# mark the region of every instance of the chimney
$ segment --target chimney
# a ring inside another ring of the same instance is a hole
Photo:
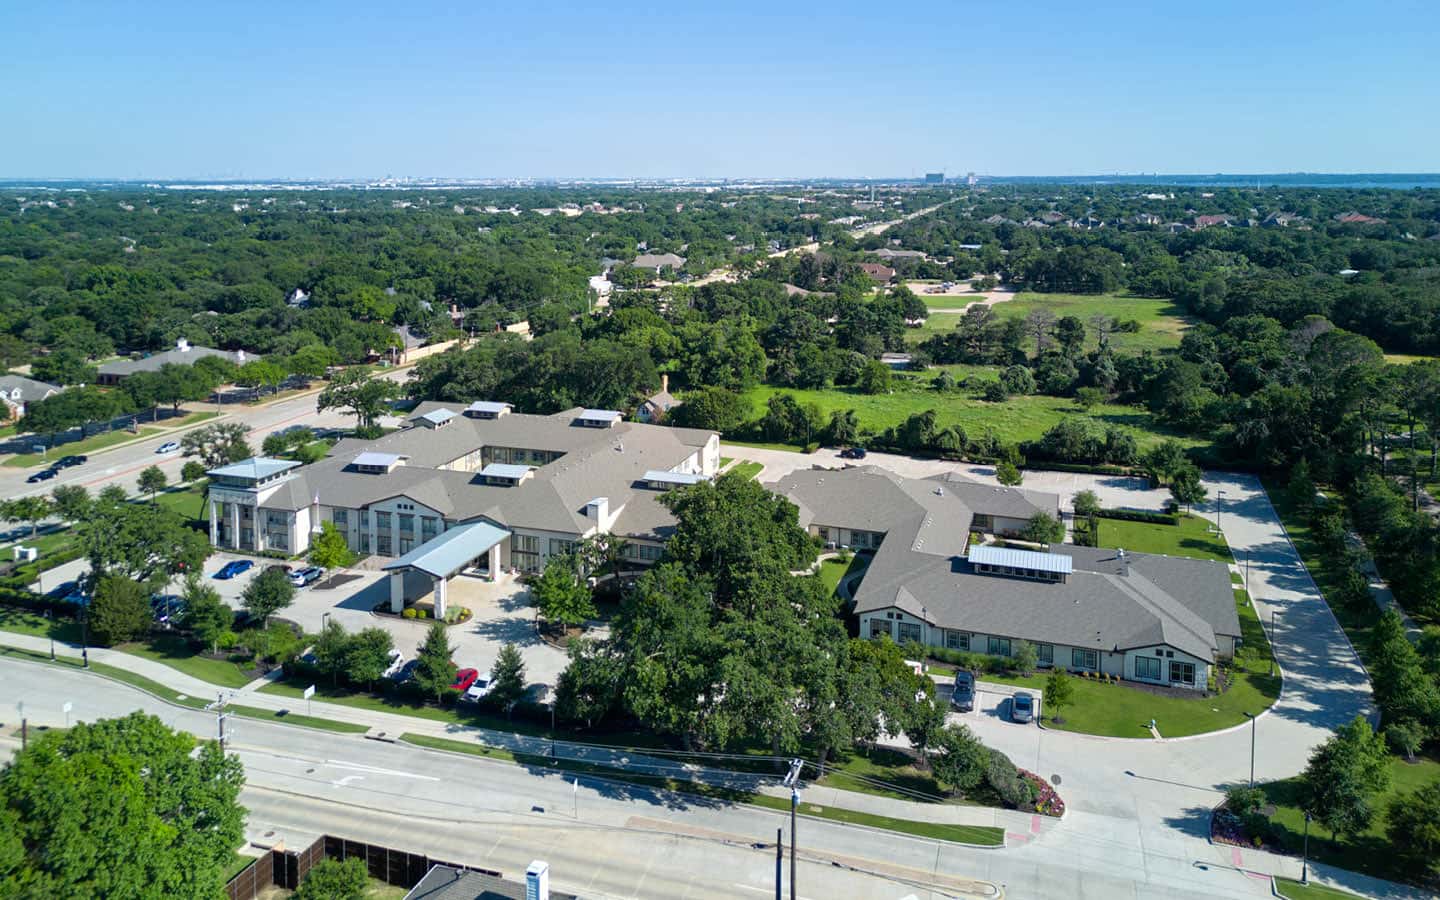
[[[190,351],[191,347],[187,339],[182,337],[182,338],[177,339],[176,348],[179,352],[186,353]]]
[[[662,377],[661,390],[662,393],[668,393],[668,373],[662,373]]]
[[[1120,575],[1123,577],[1129,575],[1129,564],[1127,555],[1123,548],[1117,549],[1117,559],[1120,564]]]
[[[595,519],[600,528],[604,529],[607,525],[606,521],[609,512],[608,503],[608,498],[602,497],[598,497],[588,502],[585,506],[585,514],[587,518]]]

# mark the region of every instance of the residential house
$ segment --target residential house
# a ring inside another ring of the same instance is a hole
[[[632,267],[639,269],[648,269],[658,274],[662,269],[667,268],[674,270],[680,270],[685,264],[686,258],[673,253],[652,254],[644,253],[637,256],[632,263]]]
[[[3,402],[3,420],[15,420],[24,416],[27,403],[44,399],[61,391],[62,387],[15,374],[0,375],[0,402]]]
[[[636,420],[643,423],[655,424],[663,421],[670,411],[679,405],[679,401],[674,398],[668,390],[669,373],[661,373],[661,390],[640,402],[636,412]]]
[[[1191,223],[1196,230],[1211,227],[1231,227],[1233,223],[1232,217],[1228,215],[1221,214],[1217,215],[1195,215],[1192,219]]]
[[[1059,513],[1058,495],[982,485],[952,473],[927,479],[907,479],[875,467],[794,472],[775,487],[798,506],[800,524],[829,545],[874,552],[852,597],[861,635],[1007,657],[1021,640],[1035,646],[1041,666],[1102,673],[1160,686],[1205,689],[1211,666],[1233,654],[1241,634],[1228,567],[1219,562],[1064,545],[1038,550],[972,541],[971,533],[1016,534],[1034,512]]]
[[[895,278],[896,272],[893,268],[877,263],[861,263],[860,267],[871,280],[877,284],[881,285],[890,283]]]
[[[1385,224],[1386,219],[1373,217],[1353,211],[1341,213],[1334,216],[1334,221],[1344,224],[1357,224],[1362,225]]]
[[[101,363],[98,367],[98,383],[102,385],[117,385],[136,372],[153,372],[170,363],[192,365],[199,359],[212,356],[225,358],[238,365],[257,360],[259,356],[243,350],[227,351],[192,345],[185,338],[179,338],[175,348],[136,359],[118,360]]]

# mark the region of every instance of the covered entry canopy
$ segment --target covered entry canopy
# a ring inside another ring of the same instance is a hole
[[[446,531],[384,566],[385,571],[412,569],[423,572],[437,578],[449,578],[510,536],[510,532],[487,522],[478,521],[460,525]]]

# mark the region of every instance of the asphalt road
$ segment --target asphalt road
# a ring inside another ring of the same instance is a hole
[[[569,776],[475,758],[244,719],[229,720],[230,746],[246,766],[250,838],[272,842],[278,835],[298,844],[331,831],[516,874],[535,857],[549,860],[556,885],[590,896],[643,897],[735,897],[772,891],[773,848],[756,849],[753,844],[771,842],[787,817],[772,811],[703,801],[583,776],[577,789]],[[805,897],[926,898],[1003,896],[1014,898],[1237,898],[1265,896],[1264,884],[1223,864],[1222,853],[1206,857],[1137,850],[1129,838],[1072,821],[1005,849],[978,849],[804,817],[798,829],[807,861],[800,866],[800,894]],[[209,737],[216,732],[215,715],[170,706],[123,685],[78,672],[15,659],[0,659],[0,702],[10,724],[21,699],[32,724],[64,724],[63,703],[73,702],[72,719],[111,717],[139,707],[159,715],[170,725]]]

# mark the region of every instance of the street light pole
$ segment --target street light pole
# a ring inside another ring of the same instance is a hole
[[[1304,816],[1305,822],[1303,850],[1303,856],[1301,884],[1308,884],[1308,831],[1312,815],[1307,811]]]
[[[1257,716],[1245,711],[1244,715],[1249,718],[1252,724],[1252,733],[1249,786],[1253,789],[1255,781],[1255,759],[1256,737],[1256,730]]]
[[[798,789],[792,786],[791,801],[791,836],[790,859],[790,900],[797,900],[796,883],[796,849],[797,841],[796,832],[797,810],[799,799]]]
[[[88,610],[83,597],[80,611],[80,615],[82,627],[82,668],[89,669],[88,656]]]
[[[1216,500],[1216,531],[1221,533],[1221,511],[1222,499],[1226,492],[1222,489],[1217,491]]]

